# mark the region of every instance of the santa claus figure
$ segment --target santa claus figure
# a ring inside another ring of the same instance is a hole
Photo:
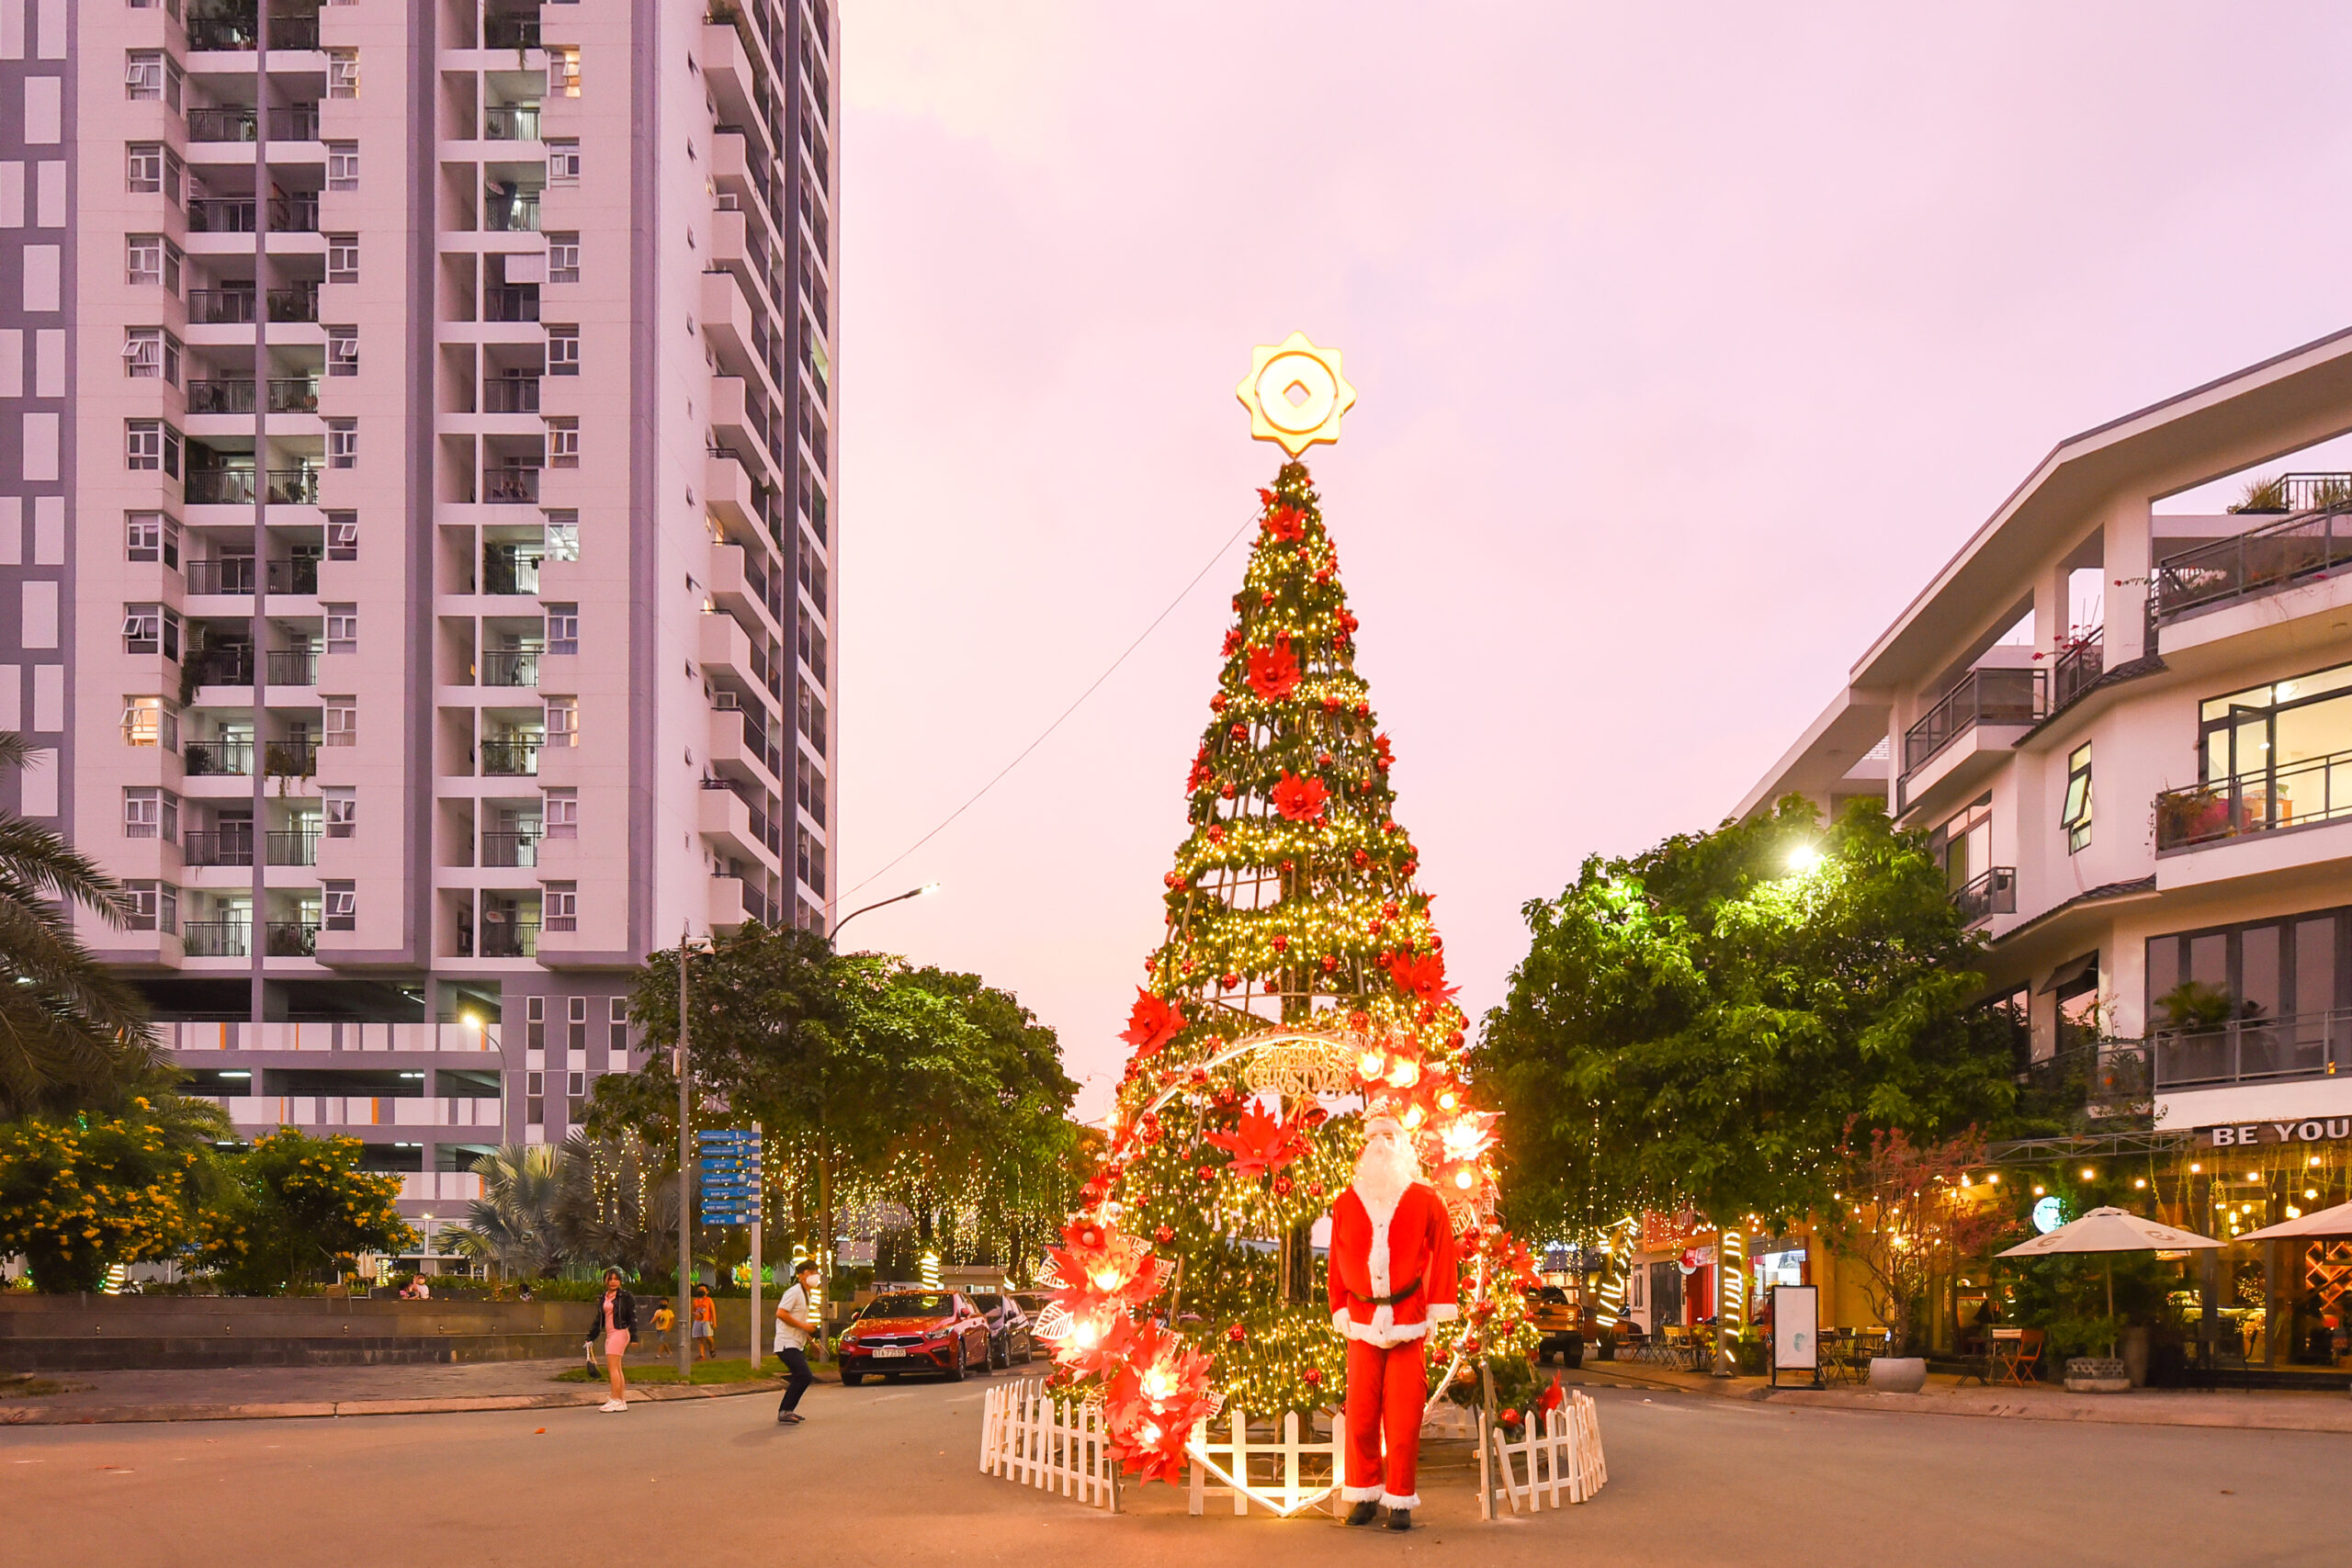
[[[1346,1523],[1370,1526],[1381,1506],[1388,1508],[1388,1529],[1408,1530],[1417,1495],[1418,1444],[1426,1395],[1426,1338],[1431,1324],[1452,1320],[1458,1313],[1458,1264],[1453,1224],[1442,1201],[1422,1175],[1410,1140],[1395,1119],[1376,1114],[1366,1121],[1366,1141],[1351,1186],[1332,1207],[1329,1258],[1329,1287],[1333,1327],[1350,1339],[1345,1405],[1347,1439],[1341,1498],[1355,1505]]]

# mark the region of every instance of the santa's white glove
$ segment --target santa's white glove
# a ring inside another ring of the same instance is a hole
[[[1347,1333],[1349,1322],[1348,1314],[1343,1310],[1332,1313],[1331,1325],[1334,1331],[1343,1335]]]

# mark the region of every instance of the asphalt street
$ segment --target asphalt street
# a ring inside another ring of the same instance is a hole
[[[1031,1568],[1235,1564],[1276,1554],[1299,1568],[1393,1558],[1488,1563],[1996,1565],[2339,1564],[2352,1560],[2344,1488],[2352,1438],[2328,1434],[2113,1426],[1782,1408],[1655,1391],[1595,1387],[1611,1482],[1591,1504],[1494,1524],[1478,1522],[1467,1445],[1429,1447],[1421,1526],[1407,1536],[1342,1529],[1328,1517],[1185,1517],[1182,1493],[1164,1485],[1129,1489],[1117,1518],[978,1472],[976,1460],[983,1382],[815,1387],[800,1427],[777,1427],[773,1396],[652,1405],[613,1416],[594,1410],[0,1429],[0,1563],[195,1564],[322,1560],[345,1564],[628,1562],[1020,1563]]]

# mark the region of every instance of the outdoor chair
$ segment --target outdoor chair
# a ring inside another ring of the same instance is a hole
[[[2018,1331],[2017,1339],[2007,1342],[2013,1347],[2005,1357],[1996,1346],[1995,1366],[1997,1381],[2021,1387],[2036,1380],[2045,1334],[2042,1330],[2028,1328]]]

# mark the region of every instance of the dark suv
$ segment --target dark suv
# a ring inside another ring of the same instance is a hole
[[[1035,1349],[1029,1314],[1013,1296],[981,1292],[970,1298],[989,1324],[989,1358],[991,1367],[1009,1368],[1016,1359],[1024,1364],[1032,1361]]]

